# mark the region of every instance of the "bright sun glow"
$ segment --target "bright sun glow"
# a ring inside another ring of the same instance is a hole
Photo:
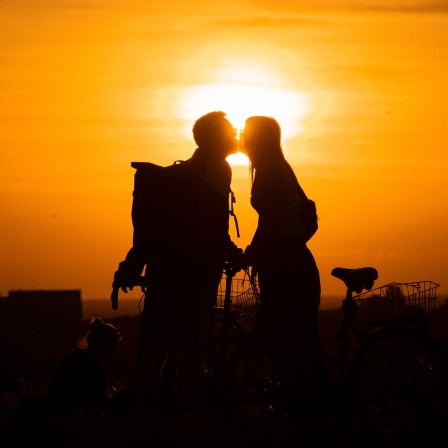
[[[238,153],[228,156],[226,160],[232,165],[246,165],[246,167],[249,163],[248,158],[243,154],[239,152]]]
[[[279,76],[258,67],[244,68],[223,70],[219,75],[219,79],[212,83],[187,87],[181,90],[178,109],[181,117],[186,121],[186,132],[191,136],[191,123],[203,114],[216,110],[224,111],[234,126],[239,130],[243,128],[245,120],[252,115],[266,115],[274,117],[281,124],[283,140],[293,137],[302,131],[301,122],[307,115],[309,111],[308,99],[306,94],[284,87],[284,83]],[[234,165],[248,165],[247,157],[239,153],[228,158],[229,162]]]

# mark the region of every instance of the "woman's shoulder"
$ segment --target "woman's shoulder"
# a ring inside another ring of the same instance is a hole
[[[291,170],[287,163],[280,161],[272,161],[272,163],[268,163],[256,169],[255,177],[256,179],[257,175],[259,180],[264,179],[270,182],[277,182],[284,183],[286,180],[291,179]]]
[[[257,167],[257,171],[260,172],[268,172],[274,173],[272,172],[284,173],[290,169],[289,165],[286,161],[277,159],[272,159],[274,160],[269,160],[262,164]]]
[[[70,365],[79,364],[83,363],[83,364],[92,362],[93,358],[94,358],[92,354],[88,352],[88,350],[78,347],[73,349],[68,352],[60,359],[59,364],[62,365]]]
[[[61,362],[73,359],[75,359],[83,355],[84,350],[78,347],[74,348],[65,353],[61,358]]]

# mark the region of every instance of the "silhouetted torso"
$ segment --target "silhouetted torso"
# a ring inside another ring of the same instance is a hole
[[[103,406],[107,390],[107,374],[104,365],[93,355],[87,349],[76,348],[68,353],[60,360],[52,374],[48,387],[47,400],[48,412],[55,414],[63,414],[90,407],[99,407]]]
[[[303,236],[300,212],[302,199],[297,188],[297,181],[286,162],[280,161],[273,161],[262,168],[257,169],[251,193],[251,204],[258,214],[258,225],[250,246],[258,265],[269,266],[274,266],[280,263],[284,264],[291,260],[297,252],[304,249]]]

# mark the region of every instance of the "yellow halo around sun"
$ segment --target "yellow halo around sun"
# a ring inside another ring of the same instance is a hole
[[[191,135],[191,123],[204,114],[216,110],[225,111],[232,124],[239,130],[243,129],[246,118],[253,115],[265,115],[274,117],[279,123],[282,128],[282,136],[283,140],[293,137],[302,131],[302,120],[309,114],[309,106],[307,94],[286,87],[280,77],[259,67],[252,67],[245,69],[241,68],[229,69],[221,72],[218,80],[209,84],[193,85],[182,89],[179,96],[177,109],[181,117],[185,122],[185,130]],[[239,153],[228,157],[229,163],[236,165],[248,165],[248,160],[243,154]]]

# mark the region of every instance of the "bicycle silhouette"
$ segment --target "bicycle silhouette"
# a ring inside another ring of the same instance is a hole
[[[394,446],[419,439],[425,440],[448,423],[448,356],[444,348],[427,333],[431,323],[431,314],[435,308],[437,284],[429,281],[409,283],[393,283],[372,289],[378,277],[377,270],[369,266],[357,269],[335,268],[330,274],[344,282],[346,289],[341,308],[342,318],[335,338],[339,345],[337,355],[326,352],[328,366],[333,378],[333,406],[336,416],[335,424],[364,434],[372,442]],[[287,427],[288,412],[285,388],[272,362],[269,343],[255,330],[257,304],[260,299],[256,281],[247,270],[242,278],[235,278],[236,271],[224,270],[226,286],[223,306],[218,315],[218,329],[213,342],[214,357],[207,358],[208,366],[214,358],[215,388],[218,384],[218,398],[223,409],[229,410],[241,426],[266,431],[271,427]]]
[[[408,283],[392,283],[373,289],[374,284],[378,277],[377,269],[370,267],[352,269],[336,267],[330,274],[342,281],[346,288],[345,296],[341,299],[341,321],[335,337],[338,344],[337,354],[326,352],[330,372],[333,379],[332,403],[334,411],[330,431],[351,431],[364,437],[366,441],[383,446],[396,447],[412,442],[425,441],[446,428],[448,421],[448,354],[442,346],[427,333],[435,307],[438,284],[428,281]],[[240,430],[263,432],[288,427],[289,413],[285,392],[286,388],[273,365],[269,342],[256,329],[256,318],[260,296],[256,277],[250,269],[242,270],[229,264],[223,270],[223,288],[217,298],[214,331],[204,350],[202,374],[208,409],[223,418],[234,422]]]

